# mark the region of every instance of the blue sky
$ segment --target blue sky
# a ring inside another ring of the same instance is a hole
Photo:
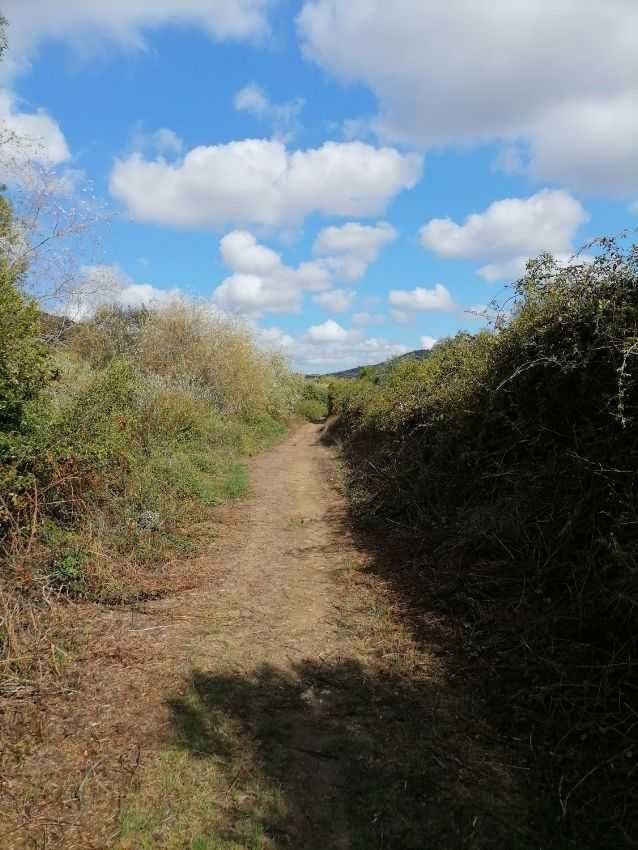
[[[502,295],[527,258],[544,250],[567,256],[593,236],[636,225],[634,209],[638,193],[638,6],[631,0],[584,3],[573,0],[493,0],[484,4],[419,0],[299,0],[165,0],[161,2],[72,0],[52,6],[39,0],[4,0],[3,11],[9,22],[10,53],[4,64],[0,115],[11,130],[38,140],[41,162],[81,184],[88,180],[114,215],[102,235],[101,256],[88,258],[82,272],[88,282],[109,278],[112,299],[131,304],[181,295],[202,299],[251,323],[263,344],[282,347],[300,368],[316,371],[381,360],[464,329],[477,330],[484,320],[466,311]]]

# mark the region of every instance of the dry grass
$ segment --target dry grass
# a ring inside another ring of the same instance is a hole
[[[73,678],[69,661],[73,653],[77,652],[83,642],[83,631],[78,626],[73,612],[59,595],[46,589],[42,590],[39,600],[26,599],[23,594],[10,592],[0,589],[0,697],[9,700],[33,700],[47,693],[56,692],[69,686]],[[3,745],[8,745],[7,735],[11,730],[5,730]]]

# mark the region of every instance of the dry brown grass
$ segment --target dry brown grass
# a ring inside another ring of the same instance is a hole
[[[43,589],[38,603],[25,597],[21,594],[0,589],[0,697],[23,699],[36,696],[44,690],[61,686],[67,671],[67,657],[72,645],[77,648],[81,633],[73,630],[74,622],[73,614],[58,594]]]
[[[165,309],[151,314],[143,325],[138,342],[137,352],[139,365],[144,370],[173,379],[188,379],[201,388],[220,411],[232,416],[250,416],[268,408],[268,398],[272,377],[271,360],[267,354],[258,351],[247,328],[239,323],[217,317],[207,307],[177,303]]]

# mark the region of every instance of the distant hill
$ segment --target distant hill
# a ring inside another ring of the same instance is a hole
[[[355,379],[359,377],[363,369],[376,370],[381,370],[391,364],[399,362],[406,359],[415,359],[420,360],[429,356],[430,351],[425,349],[418,349],[399,356],[390,360],[375,364],[354,367],[346,370],[319,374],[309,374],[305,376],[308,378],[326,378]]]

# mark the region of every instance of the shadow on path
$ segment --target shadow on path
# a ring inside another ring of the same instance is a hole
[[[172,717],[179,745],[198,759],[222,759],[229,767],[229,783],[234,793],[225,841],[237,841],[235,825],[257,820],[268,847],[302,850],[403,850],[475,848],[526,848],[535,846],[526,832],[524,811],[513,809],[508,766],[486,760],[483,749],[470,734],[459,735],[458,720],[440,687],[369,669],[356,660],[343,659],[335,663],[303,662],[286,672],[264,665],[252,675],[217,675],[195,671],[188,692],[171,702]]]

